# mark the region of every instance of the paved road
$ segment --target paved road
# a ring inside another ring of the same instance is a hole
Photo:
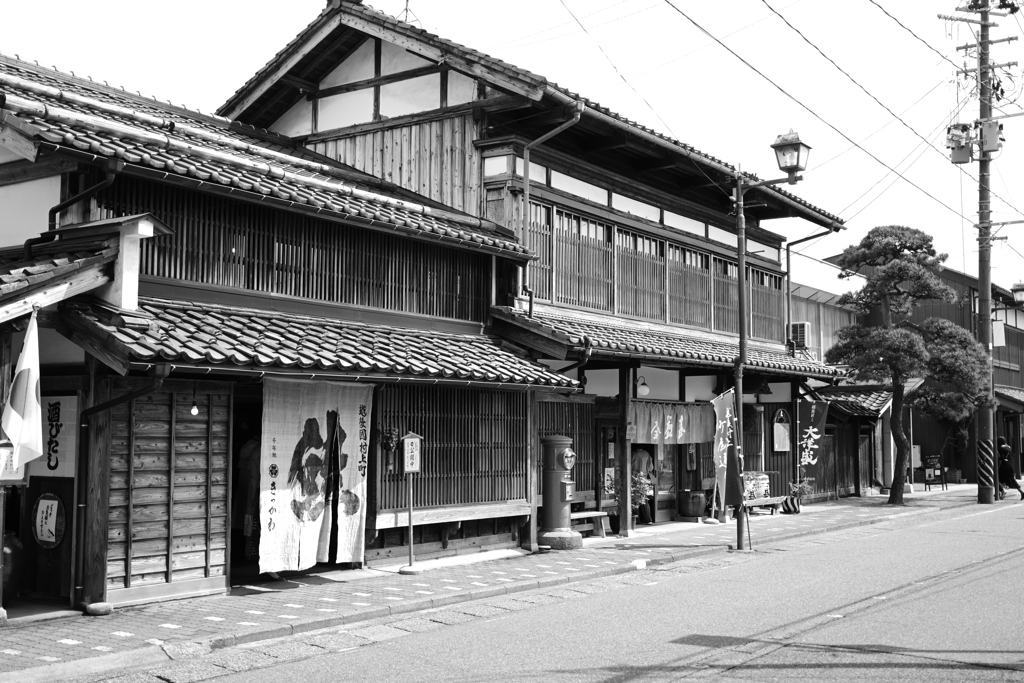
[[[220,683],[303,681],[637,681],[686,679],[728,681],[1024,681],[1024,542],[1024,504],[1002,503],[996,506],[963,508],[766,545],[753,553],[723,553],[615,576],[458,605],[220,651],[150,671],[106,679],[126,683],[184,682],[215,679]]]

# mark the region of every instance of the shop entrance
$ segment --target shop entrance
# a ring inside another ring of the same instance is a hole
[[[236,390],[233,419],[232,451],[231,455],[233,468],[231,510],[232,514],[230,572],[231,584],[235,586],[273,579],[268,576],[261,577],[259,569],[259,544],[260,532],[259,497],[260,475],[260,451],[262,424],[262,390],[260,385],[249,387],[239,385]]]
[[[4,545],[7,550],[3,596],[9,620],[62,612],[71,607],[74,558],[74,527],[78,408],[79,398],[77,392],[58,395],[46,392],[42,395],[44,455],[26,464],[23,475],[6,490],[4,521]]]
[[[646,476],[651,483],[651,496],[647,504],[647,511],[641,510],[637,521],[646,520],[649,516],[651,521],[656,522],[672,521],[675,517],[677,509],[677,492],[679,488],[678,473],[682,468],[680,461],[681,446],[674,444],[649,444],[637,443],[632,445],[632,471]]]

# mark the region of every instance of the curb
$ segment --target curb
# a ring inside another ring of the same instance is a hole
[[[206,654],[212,651],[300,634],[312,631],[414,612],[420,612],[456,604],[633,572],[641,568],[634,564],[617,566],[580,572],[573,575],[545,577],[541,579],[479,589],[433,598],[423,598],[396,605],[377,608],[343,616],[324,617],[264,628],[238,634],[228,634],[160,646],[151,646],[114,654],[8,672],[3,677],[5,683],[46,683],[63,678],[76,678],[118,669],[146,666],[151,667],[164,663],[196,658],[197,653]],[[825,529],[788,532],[764,540],[765,545],[876,524],[897,519],[975,505],[974,500],[965,502],[893,513],[868,520],[858,520],[832,526]],[[644,560],[646,568],[670,564],[688,559],[735,550],[733,544],[725,546],[697,547]]]

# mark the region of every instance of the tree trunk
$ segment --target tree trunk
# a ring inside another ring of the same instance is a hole
[[[896,447],[896,457],[892,484],[888,504],[902,505],[907,472],[911,447],[904,430],[903,420],[904,390],[903,381],[894,382],[893,390],[892,414],[890,420],[891,431]]]

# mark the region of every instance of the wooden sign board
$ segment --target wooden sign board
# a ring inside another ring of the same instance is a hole
[[[415,473],[419,473],[421,469],[422,437],[411,432],[402,438],[403,470],[404,474]]]

